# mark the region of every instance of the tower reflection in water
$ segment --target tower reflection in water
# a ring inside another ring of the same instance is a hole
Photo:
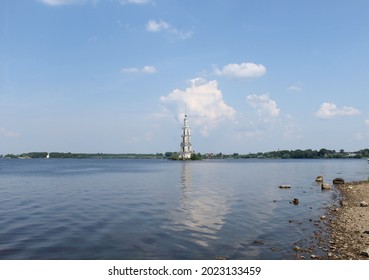
[[[228,211],[226,202],[226,198],[223,194],[222,188],[216,181],[216,176],[207,177],[201,176],[201,170],[194,170],[192,169],[198,165],[195,162],[185,161],[182,166],[181,183],[181,187],[182,191],[180,197],[179,206],[173,217],[175,224],[175,230],[180,231],[188,231],[192,242],[204,247],[208,247],[210,243],[218,238],[217,233],[223,228],[225,216]]]

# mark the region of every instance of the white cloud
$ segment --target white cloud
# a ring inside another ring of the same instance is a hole
[[[146,25],[146,30],[150,32],[156,33],[161,32],[165,32],[176,36],[183,40],[187,39],[191,37],[193,33],[192,31],[186,31],[180,30],[172,26],[167,22],[162,20],[158,21],[154,20],[150,20]]]
[[[369,126],[369,119],[367,119],[366,121],[365,119],[365,124]]]
[[[122,68],[121,71],[123,73],[146,73],[150,74],[158,72],[157,71],[157,69],[153,66],[145,66],[142,68],[133,67],[129,68]]]
[[[156,73],[157,71],[157,69],[153,66],[145,66],[144,68],[143,66],[142,72],[147,73]]]
[[[323,119],[330,119],[336,116],[350,116],[357,115],[361,113],[357,108],[345,106],[341,108],[337,108],[337,106],[333,103],[326,102],[322,104],[321,103],[320,109],[316,112],[316,116]]]
[[[0,128],[0,138],[1,136],[6,137],[18,137],[19,135],[18,133],[11,131],[9,131],[1,127]]]
[[[220,71],[215,65],[214,70],[214,74],[218,75],[219,76],[225,76],[233,78],[250,78],[263,76],[266,72],[266,70],[265,66],[248,62],[247,63],[235,64],[229,64],[224,66]]]
[[[271,99],[270,98],[268,94],[258,95],[254,94],[252,95],[248,95],[246,98],[247,103],[252,107],[256,109],[259,116],[264,122],[269,122],[273,120],[275,118],[279,116],[280,112],[280,110],[277,105],[276,101],[275,101]]]
[[[166,22],[162,20],[159,21],[151,20],[147,23],[146,28],[149,32],[158,32],[164,30],[168,30],[170,27],[170,25]]]
[[[178,113],[178,117],[181,122],[183,119],[185,105],[192,124],[201,128],[201,132],[204,136],[208,136],[209,130],[217,126],[221,121],[228,120],[234,120],[236,113],[235,109],[225,103],[223,99],[223,95],[221,91],[218,87],[217,81],[214,80],[209,82],[201,78],[195,78],[190,81],[190,86],[184,90],[176,89],[166,96],[161,96],[160,100],[163,104],[175,106],[173,107]]]

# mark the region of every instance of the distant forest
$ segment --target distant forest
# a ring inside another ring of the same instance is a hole
[[[199,153],[194,153],[192,158],[193,160],[210,159],[309,159],[332,158],[369,158],[369,149],[365,149],[354,152],[346,152],[342,149],[338,151],[325,149],[324,148],[319,150],[313,150],[309,149],[305,150],[281,150],[268,152],[264,152],[244,154],[232,153],[234,154],[212,153],[203,154]],[[73,153],[53,152],[49,153],[45,152],[31,152],[29,153],[0,155],[0,158],[20,158],[24,159],[29,158],[62,158],[81,159],[178,159],[178,152],[170,152],[151,154],[136,154],[132,153],[124,154],[87,153]]]

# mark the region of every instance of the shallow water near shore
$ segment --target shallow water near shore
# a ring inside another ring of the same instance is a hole
[[[143,160],[72,160],[68,159],[28,160],[12,160],[0,159],[0,259],[214,259],[219,258],[242,259],[293,259],[293,248],[296,243],[312,236],[316,227],[314,223],[336,199],[337,193],[333,191],[323,191],[315,181],[316,176],[322,175],[329,184],[335,177],[342,177],[347,181],[368,179],[369,166],[365,160],[215,160],[193,161]],[[290,189],[277,188],[283,184],[291,185]],[[300,202],[297,206],[290,202],[297,197]]]

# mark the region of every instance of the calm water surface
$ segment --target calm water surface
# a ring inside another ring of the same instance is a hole
[[[365,160],[216,160],[188,162],[160,160],[11,160],[0,159],[0,259],[213,259],[222,256],[233,259],[293,259],[293,245],[312,236],[316,227],[310,220],[318,220],[328,206],[332,205],[337,196],[335,191],[322,191],[315,181],[316,175],[323,175],[328,182],[337,177],[342,177],[346,180],[357,180],[368,179],[369,167]],[[282,190],[277,187],[281,184],[290,184],[292,189]],[[300,204],[296,206],[290,203],[295,197],[300,199]]]

